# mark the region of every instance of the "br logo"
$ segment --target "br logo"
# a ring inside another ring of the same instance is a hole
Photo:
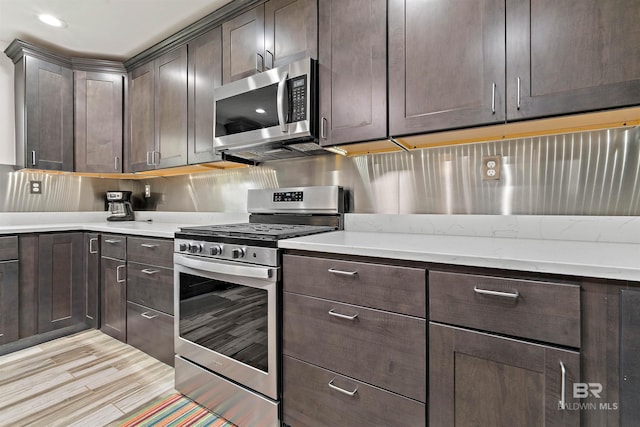
[[[590,395],[596,398],[600,398],[600,394],[602,391],[603,387],[601,383],[573,383],[573,397],[577,399],[588,398]]]

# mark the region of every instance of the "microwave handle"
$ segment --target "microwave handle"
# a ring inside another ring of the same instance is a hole
[[[285,92],[286,84],[288,76],[288,71],[285,71],[279,82],[277,90],[277,113],[281,131],[285,133],[288,132],[288,128],[286,120],[284,108]]]

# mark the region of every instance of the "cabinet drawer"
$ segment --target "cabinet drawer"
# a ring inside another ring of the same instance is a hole
[[[173,366],[174,360],[174,338],[173,317],[134,303],[128,301],[127,306],[127,343],[163,362]]]
[[[173,268],[173,241],[166,239],[157,239],[134,237],[128,237],[127,242],[127,251],[128,261],[130,261],[168,268]]]
[[[17,236],[8,236],[6,237],[0,237],[0,261],[14,260],[18,260],[18,240]]]
[[[426,400],[426,321],[422,319],[294,294],[284,293],[284,339],[283,352],[287,355],[291,356],[423,402]],[[342,316],[356,316],[352,320]]]
[[[101,242],[101,256],[117,259],[124,260],[126,259],[126,236],[121,235],[117,235],[103,234]]]
[[[424,404],[383,390],[286,356],[283,359],[283,421],[292,427],[320,425],[329,426],[424,426],[426,409]],[[345,393],[356,390],[355,394],[351,396]],[[346,391],[342,392],[331,387],[329,383],[333,386]]]
[[[127,262],[127,300],[139,304],[173,315],[174,305],[173,278],[173,270],[169,269],[131,262]]]
[[[426,270],[423,269],[327,259],[293,255],[285,255],[283,261],[283,289],[287,291],[354,304],[426,318]]]
[[[429,276],[430,320],[487,331],[579,348],[581,335],[580,318],[580,286],[574,285],[560,284],[466,274],[430,271]]]

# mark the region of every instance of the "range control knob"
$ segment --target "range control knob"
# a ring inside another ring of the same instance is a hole
[[[193,244],[189,244],[188,250],[192,253],[198,253],[202,252],[202,244],[199,244],[195,243]]]
[[[189,245],[185,243],[180,243],[179,247],[179,251],[184,252],[188,250]]]
[[[210,255],[214,256],[219,255],[222,253],[222,247],[220,246],[211,246],[210,249]]]
[[[245,255],[245,249],[243,248],[237,248],[232,250],[232,257],[235,259],[239,258],[243,258]]]

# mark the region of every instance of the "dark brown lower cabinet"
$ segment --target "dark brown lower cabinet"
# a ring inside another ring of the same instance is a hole
[[[127,343],[137,348],[159,360],[173,367],[175,354],[174,350],[173,323],[173,317],[163,313],[131,302],[127,302]]]
[[[424,426],[425,422],[425,404],[387,391],[296,359],[285,355],[283,363],[283,404],[285,408],[283,421],[291,427],[308,426]]]
[[[578,399],[573,399],[573,383],[580,381],[580,353],[549,346],[522,341],[431,322],[429,329],[429,426],[542,426],[546,425],[579,426],[581,415]]]
[[[126,342],[127,336],[126,324],[127,320],[126,297],[126,262],[123,260],[102,257],[101,262],[101,331],[123,342]]]
[[[41,234],[38,238],[38,333],[43,333],[83,323],[83,303],[84,299],[83,276],[83,233],[79,232],[63,233]]]
[[[84,317],[86,324],[93,328],[98,328],[99,324],[100,300],[99,296],[100,266],[99,239],[99,235],[95,233],[84,233],[84,248],[85,252],[84,269],[85,292]]]
[[[19,274],[19,261],[13,260],[0,262],[0,345],[15,341],[19,338],[19,325],[18,321],[19,317]]]

